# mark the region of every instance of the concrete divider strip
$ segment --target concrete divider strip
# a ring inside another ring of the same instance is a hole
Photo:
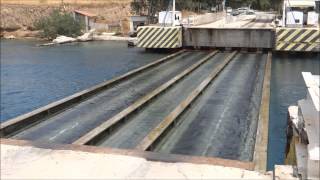
[[[178,118],[205,89],[213,80],[226,66],[233,58],[237,53],[236,51],[232,53],[231,53],[219,66],[214,68],[214,69],[206,79],[202,81],[200,85],[193,91],[189,94],[189,96],[176,107],[168,116],[163,119],[161,123],[150,132],[136,147],[136,149],[141,150],[148,150],[157,140],[173,123],[173,122],[177,120]]]
[[[272,57],[272,53],[270,52],[269,51],[266,64],[264,77],[263,84],[262,94],[260,107],[258,123],[257,131],[256,135],[255,148],[254,152],[253,161],[255,165],[255,170],[265,172],[267,169],[267,155],[268,139],[269,119],[269,115],[270,93],[270,81],[271,75]]]
[[[159,95],[167,89],[173,85],[199,67],[213,56],[219,52],[217,51],[213,51],[208,55],[190,67],[174,77],[154,90],[138,100],[128,107],[116,115],[111,118],[106,120],[105,122],[77,140],[73,144],[83,145],[86,144],[93,144],[99,141],[101,137],[104,137],[104,133],[110,130],[125,119],[126,117],[138,109],[142,107],[154,98]]]
[[[168,56],[167,56],[156,61],[148,64],[141,67],[128,72],[120,76],[87,89],[79,92],[67,97],[47,105],[30,112],[9,120],[5,122],[0,124],[0,137],[5,137],[10,135],[21,130],[21,129],[25,129],[32,125],[41,121],[47,116],[51,114],[55,113],[70,106],[71,105],[79,102],[86,98],[87,98],[117,83],[121,82],[126,79],[144,71],[155,66],[165,62],[185,52],[185,50],[181,50]]]

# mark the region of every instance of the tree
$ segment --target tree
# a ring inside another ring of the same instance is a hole
[[[79,36],[81,33],[82,28],[83,29],[84,25],[79,22],[75,21],[71,14],[64,11],[58,10],[54,10],[48,17],[44,17],[35,22],[35,28],[42,31],[42,36],[49,39],[53,39],[57,37],[57,35],[63,35],[73,37]]]
[[[273,8],[278,9],[279,3],[279,1],[275,0],[227,0],[226,2],[227,6],[232,6],[230,7],[237,8],[243,6],[249,6],[254,9],[263,10],[270,10],[268,9]]]
[[[135,0],[131,2],[131,8],[136,14],[143,15],[147,15],[147,2],[144,0]]]
[[[132,10],[136,12],[137,14],[141,14],[141,12],[142,8],[144,12],[146,12],[150,18],[160,11],[166,10],[170,10],[170,8],[172,8],[171,4],[172,0],[134,0],[131,4]],[[277,0],[226,0],[226,6],[229,6],[233,8],[237,8],[243,6],[250,6],[254,9],[263,10],[269,10],[270,8],[279,9],[279,8],[281,1]],[[222,0],[176,0],[176,3],[177,9],[182,10],[187,10],[196,12],[200,12],[203,10],[208,10],[217,5],[222,3]]]

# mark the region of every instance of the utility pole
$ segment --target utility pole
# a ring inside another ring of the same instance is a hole
[[[173,0],[173,4],[172,15],[172,26],[175,26],[175,0]]]

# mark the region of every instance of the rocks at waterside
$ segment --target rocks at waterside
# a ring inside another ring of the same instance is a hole
[[[75,42],[78,40],[76,39],[71,37],[63,36],[59,36],[51,42],[53,42],[53,43],[57,44],[61,44]]]
[[[82,35],[77,37],[77,40],[80,41],[84,42],[87,41],[92,41],[93,40],[93,36],[95,32],[95,29],[90,30],[89,32],[85,33]]]
[[[62,44],[76,42],[83,42],[97,40],[102,40],[121,41],[129,41],[128,44],[128,46],[135,46],[137,43],[137,38],[125,37],[114,36],[115,33],[104,33],[100,35],[98,35],[95,33],[95,29],[93,29],[88,32],[83,34],[84,35],[79,36],[76,38],[69,37],[65,36],[59,36],[51,42],[50,43],[40,44],[37,46],[50,46],[58,44]]]
[[[55,39],[52,42],[52,43],[57,44],[61,44],[75,42],[80,41],[84,42],[85,41],[89,41],[93,40],[93,35],[95,31],[94,29],[93,29],[88,32],[83,34],[84,35],[79,36],[76,38],[69,37],[65,36],[59,36]]]
[[[4,36],[5,39],[15,39],[17,38],[13,35],[7,35],[9,36]]]

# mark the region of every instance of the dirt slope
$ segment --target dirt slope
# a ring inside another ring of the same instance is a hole
[[[46,16],[55,9],[60,8],[64,8],[66,11],[71,12],[74,10],[82,10],[97,14],[97,15],[107,23],[116,23],[130,15],[130,1],[126,0],[120,1],[112,1],[112,0],[107,3],[101,3],[102,0],[97,0],[98,3],[94,3],[88,4],[79,3],[75,4],[39,4],[37,5],[30,3],[19,4],[3,3],[3,1],[9,1],[7,0],[1,0],[1,5],[0,9],[1,11],[0,15],[1,21],[0,29],[2,35],[8,32],[17,31],[18,29],[18,34],[14,34],[17,36],[24,36],[23,32],[19,34],[20,31],[24,31],[33,30],[33,26],[35,21],[41,17]],[[33,2],[32,0],[27,2]]]

